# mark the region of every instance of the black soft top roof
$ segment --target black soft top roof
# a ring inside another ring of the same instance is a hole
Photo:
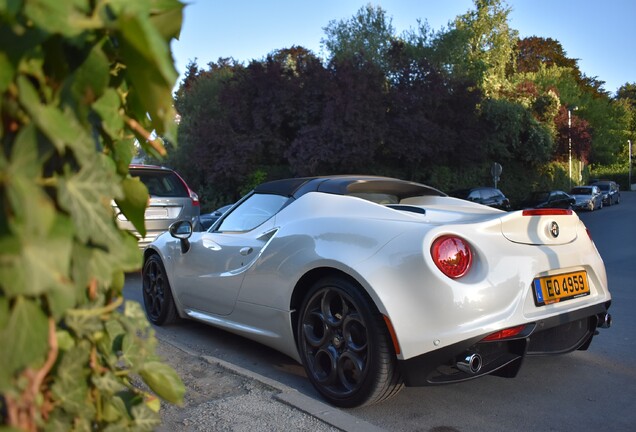
[[[346,195],[366,193],[379,193],[395,195],[400,199],[417,196],[447,196],[446,194],[434,188],[421,184],[388,177],[343,175],[345,176],[312,177],[277,180],[261,184],[254,189],[255,193],[264,193],[275,194],[297,198],[309,192],[321,192],[342,195]]]

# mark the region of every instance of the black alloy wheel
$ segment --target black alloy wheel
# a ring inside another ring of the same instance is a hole
[[[142,272],[143,296],[144,306],[147,316],[150,322],[156,325],[163,325],[172,323],[178,320],[178,316],[171,290],[163,263],[158,255],[151,255],[145,262]]]
[[[358,286],[343,278],[328,278],[320,281],[314,285],[307,295],[300,310],[298,329],[299,348],[305,369],[311,382],[324,398],[334,405],[344,407],[352,407],[379,402],[396,394],[403,386],[401,376],[397,368],[396,356],[390,336],[382,316]]]

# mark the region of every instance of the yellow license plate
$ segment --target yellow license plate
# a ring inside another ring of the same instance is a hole
[[[533,284],[536,305],[540,306],[567,300],[583,296],[589,295],[590,291],[586,271],[573,272],[548,276],[534,279]]]

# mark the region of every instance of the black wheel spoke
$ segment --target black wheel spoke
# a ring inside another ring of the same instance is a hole
[[[337,367],[338,369],[338,376],[339,382],[342,386],[350,391],[356,389],[362,382],[364,371],[366,367],[366,361],[355,352],[347,351],[340,356]]]
[[[343,326],[343,333],[348,349],[353,352],[362,353],[367,349],[368,341],[367,329],[361,316],[357,312],[349,314],[346,319]]]

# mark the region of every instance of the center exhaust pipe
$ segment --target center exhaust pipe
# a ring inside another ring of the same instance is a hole
[[[459,370],[468,374],[477,374],[480,370],[483,364],[481,355],[476,353],[467,355],[463,360],[457,362],[457,367]]]

